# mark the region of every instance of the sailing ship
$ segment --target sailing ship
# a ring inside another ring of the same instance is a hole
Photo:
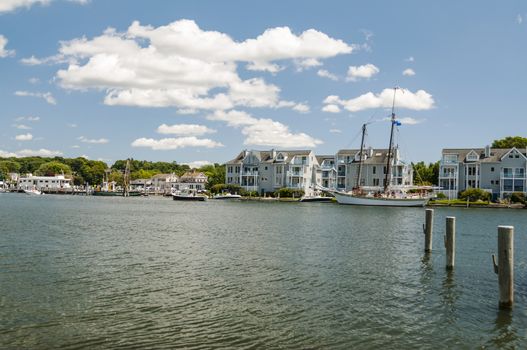
[[[349,192],[331,190],[327,191],[334,195],[339,204],[345,204],[369,206],[389,206],[412,207],[420,207],[425,206],[429,199],[426,193],[427,188],[415,186],[409,186],[401,185],[395,186],[391,185],[392,177],[392,163],[395,157],[394,154],[393,139],[395,126],[400,125],[396,118],[395,111],[395,95],[398,88],[394,88],[394,96],[392,105],[390,138],[386,164],[386,172],[383,187],[369,187],[361,186],[362,164],[364,160],[364,139],[366,132],[367,123],[362,126],[362,130],[361,147],[359,153],[359,160],[357,180],[357,185]],[[409,193],[410,190],[415,190],[417,193]]]

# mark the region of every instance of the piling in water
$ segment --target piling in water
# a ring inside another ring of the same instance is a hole
[[[432,240],[433,220],[434,210],[432,209],[426,209],[425,222],[423,226],[423,231],[425,235],[425,252],[431,252],[432,248]]]
[[[492,255],[494,270],[498,275],[499,291],[499,308],[512,308],[514,299],[514,258],[513,260],[514,251],[513,244],[514,230],[514,226],[498,226],[498,262],[496,265],[496,258],[494,254]]]
[[[455,223],[456,217],[446,217],[446,233],[444,238],[445,242],[446,254],[446,269],[450,270],[454,268],[455,262],[455,237],[456,233],[455,228]]]

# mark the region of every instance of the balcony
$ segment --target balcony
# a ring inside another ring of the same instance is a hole
[[[242,172],[241,174],[242,178],[244,176],[257,176],[260,174],[256,171],[257,172],[251,171],[247,172]]]
[[[302,171],[289,171],[285,174],[289,177],[302,177],[304,176],[304,172]]]

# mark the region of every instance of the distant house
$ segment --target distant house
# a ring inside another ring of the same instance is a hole
[[[194,170],[187,172],[180,177],[179,182],[175,183],[173,187],[177,190],[187,190],[204,191],[205,187],[208,182],[208,178],[203,172],[199,172]]]
[[[61,189],[70,189],[71,187],[72,180],[67,178],[63,175],[49,176],[33,176],[32,174],[28,174],[25,176],[18,177],[17,186],[18,189],[31,189],[35,188],[39,190],[46,189],[54,189],[52,190]]]
[[[479,188],[491,193],[494,200],[507,198],[514,192],[526,193],[527,150],[514,148],[493,148],[487,146],[483,148],[443,149],[439,171],[439,181],[440,191],[450,198],[458,198],[458,193],[470,188]]]
[[[173,173],[169,174],[158,174],[153,176],[150,180],[152,189],[157,192],[170,193],[175,184],[179,183],[179,177]]]
[[[151,187],[152,183],[150,179],[135,179],[130,182],[130,185],[133,190],[136,190],[143,191],[150,187]]]

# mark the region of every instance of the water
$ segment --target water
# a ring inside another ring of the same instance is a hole
[[[358,348],[527,348],[527,214],[521,210],[459,209],[436,209],[433,252],[428,260],[423,254],[423,209],[354,207],[320,203],[271,203],[210,201],[202,203],[176,202],[166,198],[107,198],[51,195],[39,197],[0,193],[0,348],[73,349],[187,348],[192,349],[227,348],[341,349]],[[515,225],[515,307],[512,312],[499,311],[497,283],[490,257],[496,250],[496,227],[500,224]],[[443,246],[444,216],[457,216],[457,251],[455,272],[447,273]]]

